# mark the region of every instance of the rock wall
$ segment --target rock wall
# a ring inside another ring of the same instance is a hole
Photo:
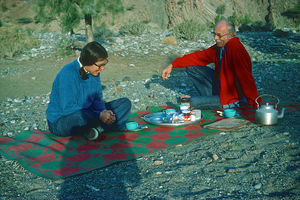
[[[154,28],[167,29],[185,20],[194,19],[204,24],[210,22],[214,22],[215,17],[217,16],[216,11],[217,7],[221,5],[225,5],[225,11],[224,16],[229,17],[235,12],[240,16],[249,15],[252,21],[260,21],[264,22],[268,21],[272,21],[277,28],[291,27],[295,26],[294,21],[281,15],[281,13],[295,6],[298,2],[298,0],[137,0],[123,0],[125,11],[121,17],[117,17],[114,22],[118,26],[131,21],[140,21],[148,23]]]

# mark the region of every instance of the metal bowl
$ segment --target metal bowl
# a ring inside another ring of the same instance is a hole
[[[166,113],[164,112],[158,112],[156,113],[151,113],[144,116],[143,119],[148,123],[161,126],[184,126],[196,123],[202,120],[203,118],[203,114],[201,114],[201,118],[196,118],[196,120],[192,121],[184,121],[173,123],[168,119]]]

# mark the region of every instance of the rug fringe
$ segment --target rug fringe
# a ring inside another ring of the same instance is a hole
[[[27,171],[18,161],[14,160],[10,160],[3,156],[3,157],[0,158],[3,159],[5,163],[6,163],[16,169],[16,170]]]
[[[12,165],[15,169],[25,171],[26,169],[17,161],[11,161],[14,163]]]

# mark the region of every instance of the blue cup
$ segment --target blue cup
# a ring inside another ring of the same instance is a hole
[[[234,109],[225,109],[224,111],[224,115],[226,118],[230,118],[235,116],[236,114],[236,110]]]
[[[138,126],[138,122],[130,122],[126,123],[126,129],[131,131],[137,129],[139,125]]]

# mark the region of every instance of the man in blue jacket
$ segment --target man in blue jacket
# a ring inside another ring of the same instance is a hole
[[[50,102],[46,112],[49,129],[52,133],[58,136],[66,136],[79,135],[84,136],[91,140],[95,140],[104,131],[121,131],[125,129],[125,125],[129,118],[131,107],[131,101],[127,98],[122,98],[106,103],[102,101],[102,91],[100,77],[100,72],[104,70],[108,60],[108,54],[104,47],[95,41],[87,44],[83,49],[79,58],[63,67],[57,75],[53,83],[50,98]]]

